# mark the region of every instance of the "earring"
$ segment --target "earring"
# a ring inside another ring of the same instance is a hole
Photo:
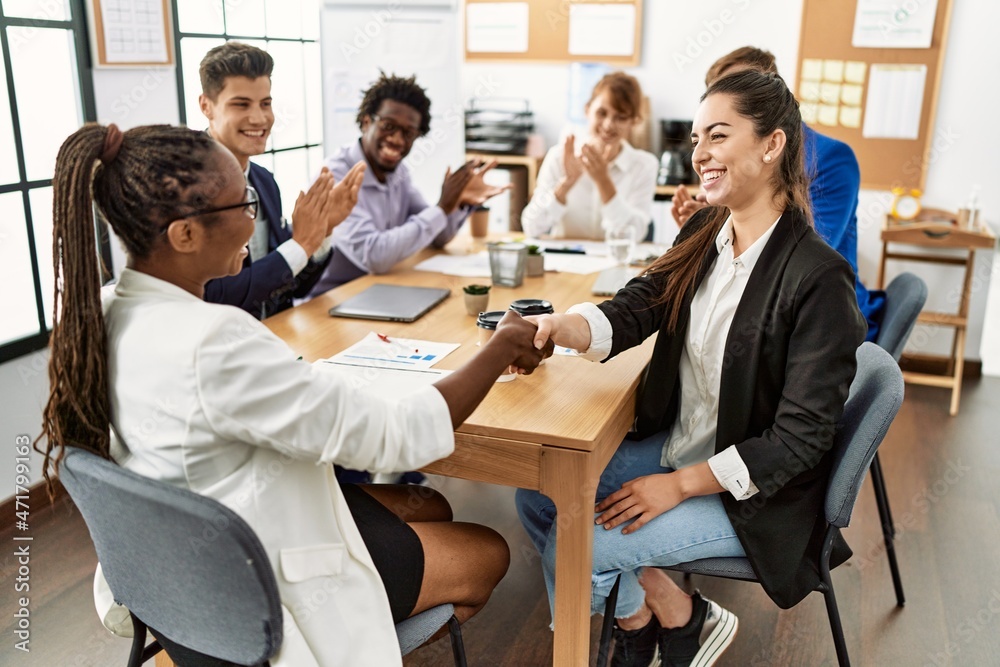
[[[764,156],[764,161],[766,162],[770,162],[771,160],[771,156],[768,154]]]

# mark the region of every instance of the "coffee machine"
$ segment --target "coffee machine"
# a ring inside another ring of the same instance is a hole
[[[657,185],[671,185],[688,184],[697,182],[691,161],[692,153],[691,134],[693,122],[685,120],[661,120],[661,152],[660,165],[657,181]]]

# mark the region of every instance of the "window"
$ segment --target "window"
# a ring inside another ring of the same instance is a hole
[[[0,284],[4,285],[6,298],[0,323],[0,363],[46,346],[52,322],[53,286],[52,253],[52,177],[57,153],[62,141],[84,122],[96,119],[82,0],[0,0],[0,84],[8,95],[8,105],[0,104]],[[105,262],[111,261],[106,240],[101,245]]]
[[[174,9],[178,88],[181,121],[196,130],[208,127],[197,103],[201,88],[198,70],[200,62],[208,50],[229,40],[245,42],[268,51],[273,56],[272,92],[275,121],[270,137],[267,151],[252,160],[273,172],[287,206],[320,169],[324,157],[322,147],[322,86],[318,37],[320,9],[318,0],[175,0]]]

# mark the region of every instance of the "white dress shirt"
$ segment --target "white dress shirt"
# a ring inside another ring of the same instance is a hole
[[[732,218],[726,221],[715,240],[719,254],[712,267],[696,291],[690,306],[690,317],[679,369],[681,392],[678,415],[664,445],[661,465],[676,469],[707,461],[717,480],[738,500],[745,500],[758,492],[734,443],[714,456],[722,369],[726,340],[748,280],[775,227],[777,220],[748,248],[734,258]],[[611,351],[612,329],[607,317],[593,303],[575,305],[567,312],[581,314],[590,324],[592,345],[582,356],[591,360],[605,359]]]
[[[447,405],[438,390],[427,386],[397,401],[361,391],[348,379],[304,361],[260,322],[238,308],[207,303],[175,285],[127,268],[116,285],[103,290],[114,457],[125,469],[215,498],[241,516],[257,532],[274,570],[284,611],[284,642],[272,665],[286,667],[361,665],[376,667],[402,664],[386,593],[333,474],[334,461],[350,468],[387,472],[417,469],[454,451],[453,431]],[[102,576],[95,583],[98,611],[109,630],[128,632],[127,612],[111,606]]]
[[[628,228],[633,230],[633,238],[638,243],[645,238],[651,218],[651,213],[659,161],[650,153],[635,148],[623,139],[619,154],[609,163],[609,174],[616,190],[615,196],[606,203],[602,202],[600,193],[594,181],[585,172],[567,194],[565,205],[555,198],[554,192],[565,175],[562,144],[555,146],[549,150],[541,166],[532,199],[521,215],[522,228],[528,237],[538,238],[544,235],[555,237],[604,240],[606,231]]]

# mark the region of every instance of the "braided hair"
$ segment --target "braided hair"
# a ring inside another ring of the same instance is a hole
[[[167,224],[194,207],[203,207],[210,198],[204,188],[194,188],[211,166],[210,156],[218,145],[204,133],[167,125],[139,127],[123,133],[116,127],[89,123],[65,140],[57,156],[53,185],[53,258],[55,292],[49,368],[50,394],[43,415],[42,431],[33,446],[45,456],[44,475],[51,495],[54,486],[49,472],[57,473],[65,445],[76,446],[110,459],[110,411],[104,326],[100,294],[100,265],[97,252],[92,204],[96,205],[132,257],[147,257]]]

